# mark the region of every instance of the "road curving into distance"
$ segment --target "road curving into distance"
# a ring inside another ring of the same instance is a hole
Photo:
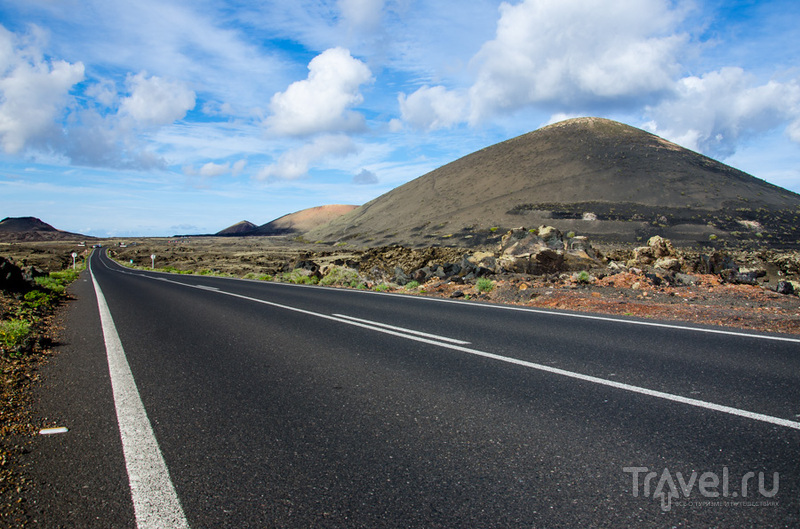
[[[797,527],[800,521],[800,338],[403,295],[130,270],[95,250],[88,270],[72,288],[77,300],[70,306],[61,352],[46,369],[37,412],[67,433],[38,436],[28,457],[31,474],[38,485],[30,509],[42,527],[508,527]]]

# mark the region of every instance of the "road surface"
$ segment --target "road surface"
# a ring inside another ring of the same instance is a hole
[[[37,436],[28,459],[31,474],[39,484],[29,507],[40,527],[189,527],[193,528],[340,527],[542,528],[571,527],[800,527],[800,339],[673,324],[381,293],[127,270],[95,250],[90,269],[75,284],[60,353],[46,369],[36,413],[68,432]]]

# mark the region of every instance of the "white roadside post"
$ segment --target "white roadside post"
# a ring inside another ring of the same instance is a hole
[[[155,254],[151,254],[151,269],[154,269],[154,264],[156,256]]]
[[[76,258],[78,254],[76,252],[72,252],[71,255],[73,263],[72,265],[74,271],[76,268]]]

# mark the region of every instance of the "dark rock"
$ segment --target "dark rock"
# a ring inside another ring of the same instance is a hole
[[[793,284],[787,281],[779,281],[776,288],[776,292],[780,294],[786,295],[790,295],[794,294],[795,290]]]
[[[462,267],[456,263],[448,263],[443,266],[443,271],[446,277],[450,277],[458,275],[461,271]]]
[[[465,296],[464,292],[460,290],[455,290],[450,296],[450,298],[461,298]]]
[[[318,264],[313,261],[309,260],[300,260],[296,262],[294,269],[300,269],[307,270],[311,272],[317,272],[320,268]]]
[[[441,279],[444,279],[448,277],[444,270],[444,268],[440,265],[435,265],[435,266],[431,268],[432,272],[432,275],[437,277]]]
[[[402,287],[412,280],[411,279],[410,276],[403,271],[402,267],[398,266],[395,266],[394,271],[394,282]]]
[[[564,258],[563,252],[549,248],[545,248],[530,256],[530,273],[534,275],[541,275],[561,271]]]
[[[463,280],[468,281],[473,280],[481,277],[485,277],[494,273],[494,271],[490,269],[483,267],[479,266],[474,268],[467,274],[463,276]]]
[[[418,269],[411,273],[411,278],[415,281],[420,283],[424,283],[427,279],[433,275],[431,269],[428,267],[424,267],[419,269]]]
[[[655,286],[661,286],[663,282],[662,278],[659,276],[655,274],[651,273],[644,273],[645,277],[650,280],[651,283]]]
[[[715,250],[710,256],[701,256],[702,267],[700,271],[701,273],[714,274],[719,274],[725,270],[731,270],[738,271],[738,267],[730,255]]]
[[[29,291],[34,288],[33,282],[26,279],[21,269],[7,259],[0,257],[0,289],[11,292],[24,293]]]

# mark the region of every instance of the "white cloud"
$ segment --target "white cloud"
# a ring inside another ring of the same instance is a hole
[[[741,140],[752,135],[768,131],[783,125],[788,125],[786,132],[793,141],[800,142],[800,85],[797,81],[785,82],[771,81],[759,85],[755,78],[740,68],[728,67],[699,76],[685,77],[677,83],[675,95],[647,109],[646,114],[651,120],[647,127],[653,132],[694,150],[723,157],[732,155]]]
[[[357,174],[353,176],[353,183],[359,185],[366,185],[375,184],[379,182],[377,175],[373,172],[366,169],[362,169],[362,171]]]
[[[195,105],[195,93],[182,83],[169,81],[156,76],[147,78],[143,72],[133,76],[128,76],[127,83],[131,94],[122,100],[120,106],[120,113],[130,115],[137,123],[149,126],[155,126],[166,125],[183,118],[189,110],[193,109]]]
[[[240,160],[232,164],[229,162],[222,164],[211,162],[209,162],[203,165],[198,169],[193,166],[185,166],[183,169],[184,174],[188,176],[199,176],[205,178],[213,178],[229,174],[236,176],[240,174],[244,169],[246,165],[246,160]]]
[[[432,130],[450,127],[464,120],[466,116],[467,100],[465,95],[453,91],[449,91],[443,86],[424,86],[408,96],[401,92],[398,97],[402,118],[414,127],[419,129]]]
[[[484,44],[473,60],[478,69],[477,79],[471,89],[471,122],[487,119],[500,112],[509,112],[532,104],[555,103],[567,108],[605,101],[623,101],[632,102],[656,95],[670,88],[678,71],[678,55],[688,38],[675,32],[684,15],[686,11],[666,0],[527,0],[519,4],[502,3],[495,39]]]
[[[266,121],[269,129],[272,133],[299,136],[309,135],[322,132],[328,133],[358,130],[364,126],[364,117],[350,108],[363,102],[363,97],[359,90],[361,85],[372,81],[372,75],[369,68],[362,62],[352,57],[347,49],[339,48],[330,48],[310,61],[308,66],[309,74],[307,79],[292,83],[285,92],[276,93],[272,98],[270,104],[272,114]]]
[[[6,153],[17,154],[32,145],[44,145],[58,141],[61,132],[57,122],[65,113],[71,101],[70,90],[84,78],[84,67],[82,63],[73,64],[59,60],[47,61],[43,59],[34,35],[33,42],[20,45],[21,40],[0,25],[0,141]]]
[[[109,79],[103,79],[89,86],[85,91],[85,95],[105,107],[110,108],[116,104],[118,100],[118,94],[114,82]]]
[[[305,176],[312,165],[332,156],[340,157],[357,152],[357,147],[350,137],[340,135],[326,135],[316,138],[311,142],[305,144],[298,148],[286,151],[278,158],[277,162],[263,168],[256,177],[261,180],[276,179],[293,180]]]
[[[383,0],[339,0],[338,5],[347,26],[352,29],[370,32],[375,31],[380,25],[384,2]]]

